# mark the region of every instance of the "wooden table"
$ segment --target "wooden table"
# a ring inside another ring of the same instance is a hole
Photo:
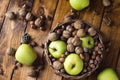
[[[31,70],[31,67],[24,66],[15,70],[13,70],[14,64],[14,57],[11,57],[4,53],[6,52],[7,47],[12,47],[16,49],[18,48],[22,34],[25,32],[28,32],[36,42],[40,45],[45,42],[47,36],[50,30],[54,28],[57,23],[58,22],[62,22],[64,17],[66,14],[70,14],[70,10],[71,8],[69,4],[68,0],[31,0],[29,1],[33,1],[32,13],[34,13],[34,15],[39,16],[39,9],[42,5],[43,6],[46,8],[46,12],[45,15],[49,15],[52,16],[53,19],[49,21],[48,20],[48,25],[47,30],[43,31],[39,30],[35,30],[30,27],[30,24],[24,21],[11,21],[4,16],[6,12],[11,11],[15,11],[15,12],[20,8],[17,4],[21,4],[25,1],[23,0],[0,0],[0,44],[0,68],[2,68],[4,72],[4,74],[2,75],[0,75],[0,80],[10,80],[11,75],[12,76],[12,80],[69,80],[71,79],[66,79],[55,74],[46,61],[45,65],[45,69],[40,73],[38,78],[33,78],[29,77],[27,73]],[[104,56],[105,57],[101,65],[101,66],[94,74],[87,78],[87,80],[96,80],[96,77],[99,71],[100,71],[107,67],[111,67],[117,71],[119,78],[120,76],[120,0],[114,0],[112,4],[112,6],[107,8],[103,6],[101,0],[91,0],[91,9],[87,11],[88,10],[84,10],[79,13],[79,17],[82,19],[87,21],[92,24],[104,34],[105,38],[104,38],[106,42],[110,42],[107,45],[108,49],[105,51]],[[108,25],[105,20],[107,19],[105,18],[111,18],[113,25],[109,26]],[[12,73],[13,71],[13,75]]]

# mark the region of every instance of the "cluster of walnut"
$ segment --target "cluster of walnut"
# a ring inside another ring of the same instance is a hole
[[[30,23],[31,28],[34,29],[38,29],[39,28],[41,30],[45,30],[45,27],[47,23],[46,22],[46,16],[44,14],[44,8],[42,7],[40,7],[41,13],[42,14],[38,17],[33,14],[30,10],[30,8],[33,6],[30,7],[29,5],[25,4],[15,13],[16,12],[8,12],[5,14],[7,18],[9,18],[11,20],[17,20],[15,19],[23,20]]]

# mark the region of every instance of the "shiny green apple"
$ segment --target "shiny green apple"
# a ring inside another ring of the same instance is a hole
[[[69,0],[69,2],[72,8],[76,10],[81,10],[89,6],[90,2],[90,0]]]
[[[97,80],[119,80],[119,79],[116,73],[113,69],[109,68],[108,68],[104,70],[98,75]]]
[[[90,49],[94,47],[94,39],[90,36],[84,36],[86,37],[81,37],[80,39],[82,42],[82,47],[85,48],[86,48]]]
[[[64,68],[66,72],[70,75],[78,75],[83,69],[83,62],[81,58],[80,58],[78,54],[72,53],[66,57],[64,62],[63,65],[64,63]]]
[[[21,44],[17,50],[15,56],[16,60],[22,64],[30,66],[28,65],[32,65],[35,60],[36,60],[37,56],[37,55],[33,48],[28,44]]]
[[[57,41],[53,41],[49,44],[49,48],[48,48],[51,55],[55,58],[60,58],[62,54],[64,54],[66,50],[67,46],[65,42],[60,40],[55,40]]]

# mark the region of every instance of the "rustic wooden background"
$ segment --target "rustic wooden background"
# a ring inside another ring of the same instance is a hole
[[[31,29],[30,24],[25,22],[26,21],[11,21],[5,17],[5,13],[9,11],[15,11],[15,12],[20,8],[20,4],[21,4],[25,1],[23,0],[0,0],[0,44],[0,68],[2,68],[4,72],[4,74],[2,75],[0,75],[0,80],[10,80],[10,79],[12,75],[12,80],[69,80],[71,79],[66,79],[55,74],[54,73],[48,64],[47,62],[45,65],[45,69],[40,73],[38,78],[32,78],[27,75],[27,74],[31,69],[31,67],[24,66],[16,70],[13,70],[14,64],[14,57],[11,57],[4,53],[6,52],[7,47],[12,47],[16,49],[19,45],[21,37],[24,32],[28,32],[36,42],[40,45],[45,42],[47,36],[50,30],[54,28],[57,23],[58,22],[62,22],[64,17],[66,14],[70,14],[71,7],[70,6],[68,0],[29,0],[33,2],[32,13],[33,11],[34,15],[39,16],[39,10],[40,6],[44,6],[46,8],[46,12],[45,15],[50,15],[53,19],[50,21],[48,21],[48,26],[46,31],[37,30]],[[87,21],[92,24],[103,33],[105,41],[110,43],[108,43],[109,50],[106,51],[104,55],[104,57],[105,57],[101,66],[95,73],[86,79],[84,80],[96,80],[96,77],[99,71],[100,71],[107,67],[111,67],[116,70],[117,73],[120,78],[120,0],[113,0],[111,6],[106,8],[102,5],[102,1],[100,0],[91,0],[91,9],[89,10],[84,10],[80,12],[79,17],[82,19]],[[106,17],[108,18],[109,17],[112,21],[112,25],[110,26],[107,24]],[[13,75],[12,73],[13,71]]]

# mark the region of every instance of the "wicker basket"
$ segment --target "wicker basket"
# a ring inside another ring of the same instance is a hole
[[[89,76],[94,72],[96,71],[96,70],[99,66],[102,60],[102,57],[101,60],[99,63],[98,62],[95,68],[90,71],[87,72],[83,74],[80,74],[76,76],[72,76],[66,73],[62,73],[58,70],[54,69],[54,67],[53,67],[51,59],[50,60],[48,53],[49,55],[48,46],[49,45],[51,41],[47,40],[47,42],[45,44],[45,52],[47,61],[50,65],[52,69],[53,69],[55,73],[66,78],[73,79],[82,79]],[[64,25],[65,26],[69,24],[73,23],[77,20],[72,20],[74,21],[64,23],[58,24],[54,30],[51,32],[53,32],[57,29],[62,28],[60,27]],[[103,48],[102,53],[104,49],[103,41],[102,43],[102,38],[99,31],[97,29],[96,32],[97,30],[97,35],[99,38],[100,43],[102,44]],[[83,22],[84,23],[90,27],[94,27],[94,26],[85,21],[82,20]],[[103,54],[100,55],[103,56]]]

